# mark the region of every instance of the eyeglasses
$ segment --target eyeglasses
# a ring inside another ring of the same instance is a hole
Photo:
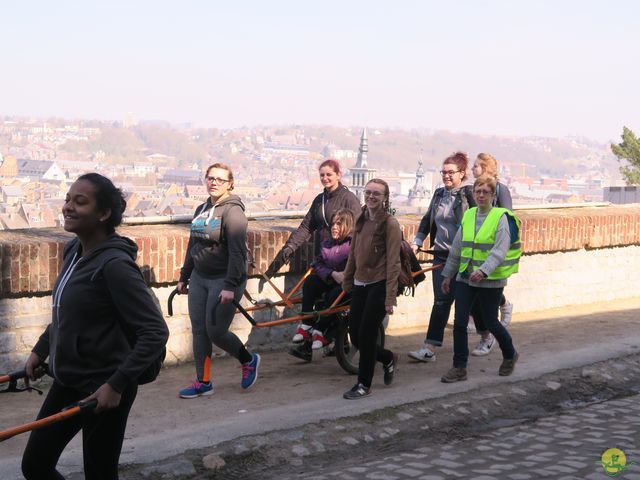
[[[377,191],[365,190],[364,192],[364,196],[367,197],[372,196],[378,198],[376,197],[380,197],[384,195],[384,193]]]
[[[441,170],[440,173],[443,176],[452,176],[456,173],[460,173],[460,170],[456,171],[450,170],[444,171],[446,170]]]
[[[218,185],[221,185],[230,181],[229,179],[223,179],[223,178],[207,176],[206,178],[205,176],[205,180],[210,183],[214,183]]]
[[[493,195],[493,192],[488,190],[474,190],[474,194],[480,196],[489,196]]]

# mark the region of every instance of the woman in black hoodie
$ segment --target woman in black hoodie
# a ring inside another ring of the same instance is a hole
[[[241,388],[248,389],[256,382],[261,355],[249,352],[236,335],[228,330],[237,310],[232,300],[239,301],[243,294],[247,279],[246,269],[247,255],[247,221],[244,211],[244,206],[239,197],[231,194],[234,184],[232,171],[226,164],[216,163],[207,168],[205,179],[209,195],[208,200],[197,208],[192,221],[189,242],[177,289],[180,294],[188,293],[188,305],[192,328],[193,348],[197,378],[191,385],[179,391],[180,398],[192,398],[213,394],[213,383],[210,377],[210,362],[212,351],[212,342],[238,360],[242,367]]]
[[[75,402],[97,401],[96,409],[43,429],[32,431],[23,456],[22,469],[26,479],[63,479],[55,467],[60,455],[70,440],[82,429],[85,479],[118,479],[118,462],[129,412],[137,393],[138,378],[161,354],[168,338],[168,329],[135,261],[137,248],[134,242],[115,233],[115,229],[121,222],[126,203],[120,190],[107,178],[95,173],[82,175],[70,188],[63,207],[64,229],[78,236],[65,246],[63,267],[54,287],[52,321],[37,342],[25,365],[28,378],[34,379],[39,366],[48,356],[50,373],[54,381],[38,416],[44,418]]]
[[[296,230],[291,234],[266,271],[267,277],[272,277],[283,265],[287,263],[298,248],[310,239],[314,234],[315,248],[315,256],[319,255],[322,242],[331,240],[331,220],[335,212],[342,208],[351,211],[355,220],[361,212],[361,207],[358,198],[346,186],[341,183],[342,173],[339,162],[333,159],[326,159],[319,165],[319,172],[320,180],[324,188],[322,192],[316,196],[303,220]],[[300,324],[297,328],[294,338],[294,343],[305,342],[301,347],[295,349],[294,356],[307,359],[311,353],[304,345],[312,338],[312,331],[308,325]]]

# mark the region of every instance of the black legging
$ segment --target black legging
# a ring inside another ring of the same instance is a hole
[[[123,393],[120,404],[117,408],[95,414],[89,410],[78,415],[32,432],[30,436],[22,458],[22,472],[27,480],[59,480],[64,478],[56,469],[57,462],[65,447],[81,429],[83,433],[83,455],[85,480],[118,480],[118,465],[129,412],[137,393],[137,385],[130,385]],[[38,415],[38,419],[60,412],[62,408],[85,398],[89,395],[54,382]]]
[[[351,341],[360,350],[358,381],[367,388],[371,387],[376,361],[388,364],[393,360],[393,353],[385,348],[379,349],[377,345],[377,336],[379,328],[386,314],[385,303],[386,281],[384,280],[370,285],[353,287],[349,320],[349,326]]]

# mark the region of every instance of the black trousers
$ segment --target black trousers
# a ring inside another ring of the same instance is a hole
[[[78,415],[32,432],[24,452],[22,462],[22,472],[27,480],[57,480],[65,478],[56,470],[57,462],[65,447],[81,429],[83,434],[83,455],[85,480],[118,480],[118,465],[129,413],[136,396],[138,387],[134,383],[123,392],[120,405],[116,408],[97,414],[90,410],[82,412]],[[60,412],[63,408],[88,396],[87,394],[61,385],[54,381],[38,415],[38,419]]]
[[[334,283],[328,284],[315,274],[311,274],[307,278],[304,283],[302,288],[303,292],[302,311],[306,313],[314,311],[317,301],[322,300],[320,308],[324,309],[329,307],[342,292],[341,285]],[[337,315],[326,315],[318,318],[304,320],[302,323],[310,326],[326,334],[327,329],[335,320]]]
[[[351,341],[360,351],[358,381],[367,387],[371,387],[376,361],[387,364],[393,360],[393,353],[385,348],[379,349],[377,345],[377,337],[379,326],[383,321],[386,314],[385,304],[386,280],[372,284],[353,287],[349,320],[349,326]]]

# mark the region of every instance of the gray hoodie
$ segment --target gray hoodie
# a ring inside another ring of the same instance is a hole
[[[230,195],[214,206],[210,198],[196,209],[191,225],[189,244],[180,276],[180,282],[188,282],[194,268],[202,276],[206,278],[224,278],[224,289],[233,290],[245,280],[247,267],[247,222],[244,205],[237,195]]]

